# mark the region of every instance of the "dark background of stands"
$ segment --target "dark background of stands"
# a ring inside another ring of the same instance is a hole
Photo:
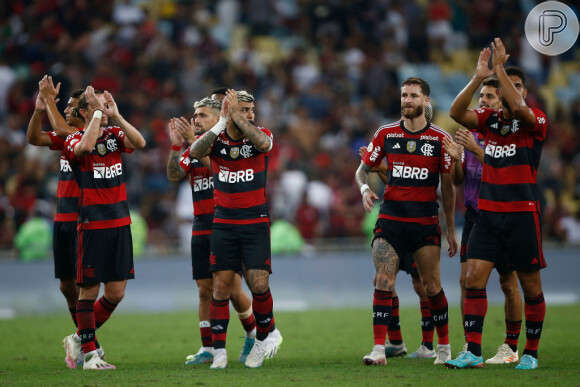
[[[579,44],[558,57],[543,56],[531,49],[523,34],[524,19],[535,3],[527,0],[432,1],[248,0],[169,1],[13,0],[0,3],[0,256],[14,257],[13,236],[41,203],[51,204],[45,214],[53,213],[59,165],[56,152],[26,145],[26,128],[33,111],[39,80],[47,73],[61,84],[59,105],[62,112],[70,91],[89,85],[112,92],[124,117],[139,129],[148,142],[146,149],[125,158],[128,167],[127,186],[131,207],[147,221],[149,255],[164,255],[178,250],[180,230],[186,234],[192,211],[179,203],[179,185],[168,181],[165,174],[170,143],[166,125],[171,116],[191,117],[193,102],[206,96],[217,86],[248,90],[257,97],[257,124],[273,130],[275,142],[268,170],[268,195],[273,220],[284,219],[294,224],[317,250],[367,245],[361,225],[365,215],[353,175],[359,164],[358,147],[366,145],[377,127],[400,117],[399,83],[408,76],[421,76],[430,82],[436,124],[453,134],[458,126],[447,116],[450,104],[474,71],[479,50],[499,35],[511,54],[509,64],[522,66],[528,75],[528,104],[548,112],[549,126],[538,177],[543,207],[542,222],[545,243],[580,243],[565,235],[562,219],[580,231],[580,69]],[[462,189],[458,189],[456,217],[457,228],[461,228],[463,211]],[[371,182],[376,193],[383,189],[377,178]]]

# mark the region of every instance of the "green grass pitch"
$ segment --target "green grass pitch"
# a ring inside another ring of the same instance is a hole
[[[482,369],[452,370],[433,365],[431,360],[389,359],[387,366],[366,367],[361,359],[372,348],[372,308],[294,312],[275,312],[276,322],[284,337],[284,342],[276,357],[267,361],[258,369],[247,369],[236,360],[243,344],[243,330],[232,312],[227,345],[229,362],[227,370],[210,370],[209,365],[185,366],[185,356],[196,352],[200,345],[197,315],[195,311],[163,314],[124,314],[121,306],[108,323],[96,333],[107,354],[107,360],[118,367],[113,371],[96,371],[70,370],[66,368],[61,339],[72,332],[72,323],[67,315],[32,316],[0,321],[0,385],[75,386],[127,386],[172,385],[218,386],[224,385],[246,386],[311,386],[315,385],[352,386],[380,385],[391,386],[580,386],[579,335],[577,330],[580,313],[579,305],[554,306],[548,305],[539,354],[539,369],[532,371],[515,371],[513,365],[487,366]],[[490,305],[486,320],[483,341],[483,358],[491,357],[503,341],[505,332],[503,306]],[[401,325],[404,340],[409,351],[414,351],[420,345],[420,314],[418,305],[401,309]],[[457,353],[464,346],[459,308],[450,308],[450,328],[452,352]],[[525,332],[522,327],[519,350],[521,355],[525,341]]]

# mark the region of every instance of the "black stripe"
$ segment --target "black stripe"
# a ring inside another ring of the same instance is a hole
[[[439,183],[439,172],[432,173],[428,173],[427,178],[423,180],[415,178],[395,177],[393,175],[393,171],[389,169],[388,174],[388,186],[407,187],[437,187]]]
[[[268,206],[265,202],[264,204],[252,207],[246,208],[231,209],[219,206],[216,205],[215,214],[215,218],[229,219],[236,220],[240,220],[262,218],[269,218],[269,213]]]
[[[253,174],[253,179],[249,181],[244,181],[230,180],[230,175],[225,175],[228,171],[217,173],[213,172],[214,182],[214,187],[222,192],[229,194],[234,194],[258,190],[265,187],[266,183],[266,170]],[[222,179],[228,179],[228,181],[232,181],[232,183],[226,182],[220,180],[220,175]],[[236,173],[236,171],[232,171],[232,173]]]
[[[129,217],[129,207],[127,201],[117,202],[119,203],[105,204],[101,204],[86,206],[82,207],[79,214],[79,222],[85,222],[86,220],[93,221],[99,221],[120,219],[122,218]]]
[[[82,174],[83,189],[101,189],[112,188],[120,186],[125,182],[124,175],[125,170],[122,174],[114,177],[108,178],[94,178],[94,171],[83,171]]]
[[[500,202],[523,201],[529,201],[534,202],[538,200],[537,187],[535,184],[507,184],[501,185],[488,183],[482,181],[480,187],[480,198],[482,199]]]
[[[200,231],[211,230],[213,223],[214,214],[205,214],[203,215],[195,215],[194,217],[192,230],[195,231]]]
[[[437,216],[439,206],[437,202],[400,201],[387,200],[382,203],[380,210],[380,214],[398,217],[411,218],[415,218]]]
[[[79,208],[79,197],[65,197],[63,198],[57,198],[57,201],[56,212],[61,214],[68,213],[77,213]]]

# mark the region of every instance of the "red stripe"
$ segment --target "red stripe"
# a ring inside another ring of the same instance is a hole
[[[131,217],[126,217],[124,218],[114,219],[110,220],[96,221],[91,221],[90,223],[81,225],[83,229],[103,229],[119,227],[125,226],[131,224]]]
[[[84,189],[83,196],[83,201],[82,205],[85,206],[93,205],[110,204],[116,203],[127,200],[126,190],[125,187],[125,182],[119,186],[105,189]]]
[[[486,164],[487,171],[482,177],[482,181],[488,183],[496,185],[502,185],[497,182],[507,182],[507,184],[535,184],[536,180],[529,165],[523,165],[495,168],[488,164]]]
[[[78,213],[56,213],[55,216],[54,221],[57,222],[63,222],[78,221]]]
[[[196,215],[198,215],[213,214],[215,209],[215,202],[213,198],[208,199],[195,201],[193,201],[194,213]]]
[[[269,218],[265,217],[264,218],[246,219],[239,220],[229,219],[214,218],[214,223],[236,224],[240,224],[241,225],[246,224],[265,223],[269,223]]]
[[[214,194],[216,205],[227,208],[249,208],[266,203],[265,190],[266,189],[262,188],[256,190],[236,193],[226,193],[216,188],[214,190]]]
[[[480,197],[478,201],[478,208],[482,210],[498,212],[528,212],[532,211],[537,212],[538,206],[536,202],[532,201],[520,201],[500,202],[484,199]]]
[[[203,231],[192,231],[192,236],[205,235],[210,235],[212,234],[212,230],[205,230]]]
[[[537,239],[538,243],[538,250],[540,257],[539,256],[541,267],[544,268],[547,266],[543,252],[542,243],[542,232],[541,234],[539,215],[536,211],[534,214],[534,219],[536,234]]]
[[[379,218],[387,219],[404,222],[409,223],[418,223],[424,225],[438,224],[438,219],[436,216],[430,217],[411,218],[409,217],[397,217],[389,215],[383,214],[379,214]]]
[[[67,181],[59,180],[57,188],[57,198],[72,197],[76,197],[80,196],[80,190],[75,180],[69,180]]]
[[[76,282],[78,283],[82,283],[83,281],[82,261],[83,251],[83,230],[79,228],[78,227],[77,246],[77,277]]]

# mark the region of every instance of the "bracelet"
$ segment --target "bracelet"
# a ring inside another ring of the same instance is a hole
[[[101,119],[103,114],[102,110],[96,109],[98,110],[95,110],[93,114],[93,118],[96,118],[100,120]]]
[[[176,151],[177,152],[181,151],[181,147],[182,149],[181,145],[172,145],[171,148],[172,151]]]
[[[227,117],[221,117],[220,115],[220,118],[217,124],[209,130],[217,136],[226,128],[227,121],[228,121]]]
[[[370,186],[369,188],[368,184],[363,184],[360,188],[361,195],[365,196],[364,195],[364,191],[368,190],[366,189],[370,190]]]

